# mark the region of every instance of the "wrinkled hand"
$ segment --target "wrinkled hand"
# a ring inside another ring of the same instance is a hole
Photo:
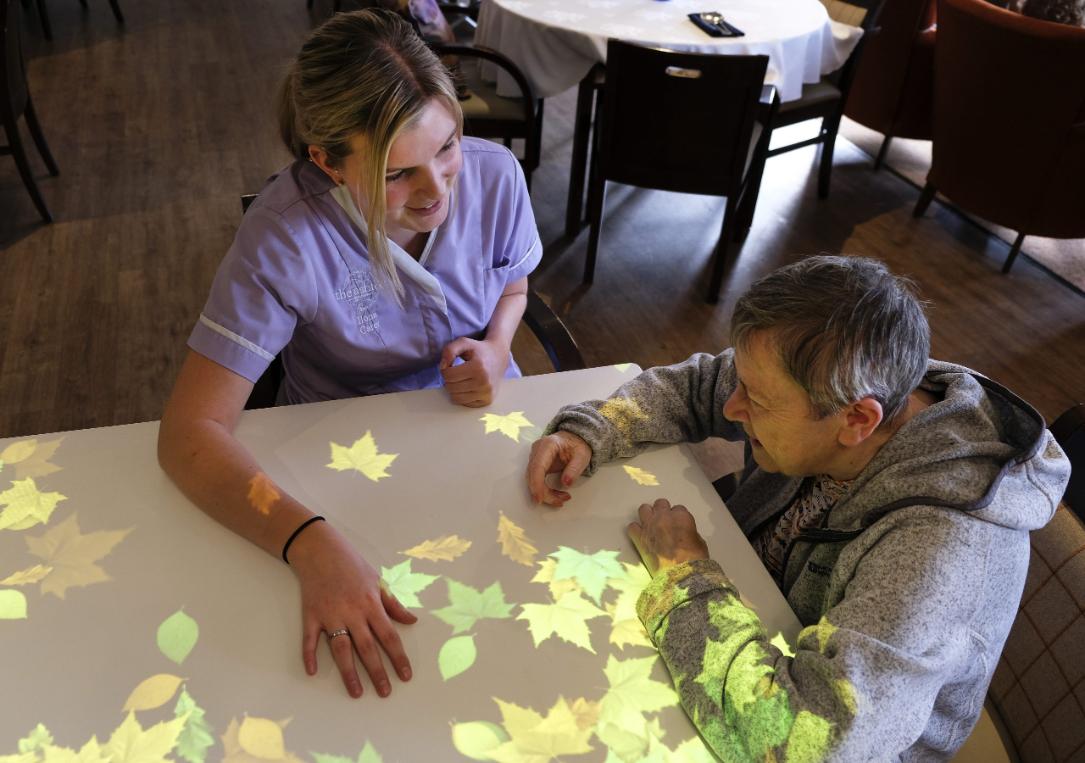
[[[444,347],[439,366],[445,385],[453,402],[468,407],[482,407],[491,403],[508,366],[510,356],[508,347],[496,342],[482,341],[461,337],[454,340]],[[462,358],[464,362],[458,365],[452,365],[456,358]]]
[[[683,505],[671,505],[666,499],[657,499],[652,505],[642,504],[638,509],[639,521],[628,525],[627,532],[647,568],[654,578],[659,570],[689,561],[709,558],[706,543],[697,532],[694,518]]]
[[[303,660],[307,674],[314,675],[317,669],[316,649],[323,633],[330,634],[341,629],[349,630],[349,634],[329,639],[329,646],[348,693],[357,699],[363,693],[354,658],[356,652],[380,696],[385,697],[391,692],[391,685],[380,654],[383,649],[402,681],[411,678],[411,667],[392,620],[406,624],[413,623],[418,619],[381,586],[378,572],[359,555],[340,534],[323,521],[306,530],[291,547],[290,562],[300,582],[303,616]]]
[[[580,476],[590,463],[592,455],[592,449],[582,438],[574,434],[560,430],[538,440],[533,444],[526,473],[529,491],[534,501],[560,507],[571,497],[569,493],[551,488],[547,483],[546,476],[561,471],[560,481],[563,486],[570,486]]]

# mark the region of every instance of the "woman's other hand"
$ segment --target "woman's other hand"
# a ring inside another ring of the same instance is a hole
[[[452,402],[469,407],[483,407],[491,403],[508,366],[510,355],[509,346],[498,340],[478,340],[462,337],[454,340],[444,347],[439,367]],[[456,358],[463,359],[462,363],[454,365]]]
[[[289,561],[300,582],[303,614],[303,660],[307,674],[314,675],[317,669],[316,650],[323,634],[328,634],[329,647],[348,693],[353,697],[360,697],[363,691],[353,654],[358,655],[379,696],[384,697],[391,693],[391,684],[381,655],[384,651],[401,681],[411,679],[411,667],[393,621],[409,625],[418,619],[382,586],[377,572],[329,523],[319,522],[304,531],[290,547]]]

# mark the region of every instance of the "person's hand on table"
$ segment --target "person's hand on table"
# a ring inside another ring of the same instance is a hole
[[[459,337],[443,347],[439,368],[452,402],[469,407],[482,407],[491,403],[508,366],[510,355],[508,347],[499,342]],[[464,362],[454,366],[455,358],[462,358]]]
[[[538,440],[533,444],[527,469],[527,478],[529,490],[533,501],[559,507],[571,497],[569,493],[551,488],[547,483],[546,476],[561,471],[561,485],[568,487],[580,476],[590,463],[593,449],[578,435],[559,430]]]
[[[302,534],[290,548],[290,563],[300,582],[303,614],[303,660],[307,674],[314,675],[317,669],[316,649],[323,633],[328,634],[329,647],[349,694],[357,699],[363,691],[354,660],[355,651],[381,697],[387,696],[392,688],[381,657],[383,649],[400,679],[406,681],[411,678],[411,666],[392,620],[406,624],[412,624],[418,619],[381,585],[379,575],[334,528],[324,522],[319,522]]]
[[[694,518],[683,505],[672,505],[665,499],[658,499],[652,504],[642,504],[638,511],[639,521],[628,524],[627,532],[649,572],[654,577],[659,570],[689,561],[709,558],[707,546],[697,531]]]

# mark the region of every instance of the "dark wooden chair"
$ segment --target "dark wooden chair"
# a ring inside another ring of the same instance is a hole
[[[529,189],[532,173],[540,164],[543,109],[543,101],[535,97],[532,86],[516,64],[499,52],[482,46],[451,44],[432,44],[434,51],[442,57],[454,57],[457,63],[453,73],[468,96],[459,100],[464,116],[464,134],[485,138],[499,138],[511,149],[513,138],[524,140],[524,153],[520,160]],[[508,97],[497,94],[497,83],[487,81],[481,76],[480,69],[484,62],[493,64],[515,82],[520,92],[519,97]]]
[[[0,65],[3,69],[0,73],[0,115],[6,135],[7,145],[0,148],[0,153],[13,156],[23,182],[41,216],[47,224],[52,222],[52,216],[39,190],[30,167],[26,151],[19,133],[18,122],[19,117],[24,117],[31,136],[51,175],[59,175],[59,170],[51,154],[37,118],[29,92],[21,46],[19,28],[20,0],[0,0]]]
[[[536,338],[547,355],[556,372],[583,369],[586,365],[579,349],[567,327],[535,291],[528,288],[528,303],[522,320]],[[280,355],[276,355],[268,368],[255,384],[245,406],[246,410],[273,407],[284,375],[284,370]],[[256,198],[257,194],[248,194],[241,197],[242,212],[246,211]]]
[[[36,0],[37,7],[43,35],[47,40],[53,40],[52,36],[51,23],[46,4],[46,0]],[[121,9],[118,0],[109,0],[112,12],[118,24],[124,24],[125,20]],[[80,5],[85,9],[88,7],[87,0],[80,0]]]
[[[801,147],[820,144],[822,148],[818,179],[818,196],[825,199],[829,192],[834,149],[840,123],[859,60],[870,38],[877,33],[877,22],[884,0],[823,0],[831,18],[839,22],[863,28],[863,35],[847,60],[841,68],[821,78],[818,82],[804,85],[800,99],[781,103],[772,128],[782,127],[814,119],[821,119],[821,125],[817,136],[784,146],[770,148],[767,156],[772,157]]]
[[[1085,523],[1085,404],[1079,404],[1068,409],[1055,420],[1050,429],[1056,440],[1070,459],[1072,471],[1064,497],[1064,501],[1081,520]]]
[[[594,130],[588,194],[590,233],[583,282],[592,283],[602,223],[607,180],[644,188],[727,197],[726,208],[706,300],[716,303],[733,242],[741,242],[751,224],[767,149],[770,124],[779,102],[775,88],[763,86],[768,56],[710,55],[680,52],[637,46],[612,39],[608,41],[606,81],[602,94],[602,114]]]

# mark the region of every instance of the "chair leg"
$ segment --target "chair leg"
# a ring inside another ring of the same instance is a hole
[[[921,193],[913,212],[913,217],[918,218],[923,216],[928,208],[936,193],[936,189],[928,179]]]
[[[732,228],[736,225],[736,219],[737,206],[734,195],[728,196],[719,240],[717,244],[712,271],[706,301],[711,304],[717,304],[719,297],[719,293],[725,273],[730,265],[728,254],[733,234]]]
[[[113,14],[117,23],[122,25],[125,24],[125,19],[120,7],[118,0],[109,0]]]
[[[88,5],[87,0],[79,0],[80,4],[83,9],[87,9]]]
[[[312,9],[313,5],[313,0],[307,0],[306,4],[306,8],[310,10]]]
[[[583,283],[590,285],[593,281],[597,252],[601,229],[602,218],[606,192],[605,185],[605,179],[597,178],[593,171],[588,200],[589,236]]]
[[[42,28],[43,35],[46,40],[53,41],[52,33],[50,21],[46,5],[46,0],[37,0],[40,21]]]
[[[892,138],[892,136],[887,134],[875,158],[873,167],[874,171],[880,170],[889,149]]]
[[[7,134],[8,145],[14,158],[21,177],[35,205],[43,219],[47,223],[52,223],[53,219],[39,190],[30,168],[16,122],[5,123],[5,130]]]
[[[594,89],[591,82],[592,75],[590,71],[581,82],[578,89],[574,128],[570,176],[566,213],[565,234],[568,239],[574,238],[579,231],[583,220],[584,188],[588,154],[588,146],[591,134]]]
[[[829,194],[834,151],[841,116],[838,115],[834,118],[826,119],[823,123],[823,134],[822,151],[818,181],[818,198],[825,199]]]
[[[1024,233],[1019,233],[1012,245],[1008,256],[1002,267],[1002,273],[1004,274],[1008,273],[1021,248],[1025,235]]]
[[[24,114],[29,131],[41,157],[46,165],[51,175],[55,177],[59,174],[59,170],[46,142],[39,123],[33,106],[32,101],[28,95]]]

